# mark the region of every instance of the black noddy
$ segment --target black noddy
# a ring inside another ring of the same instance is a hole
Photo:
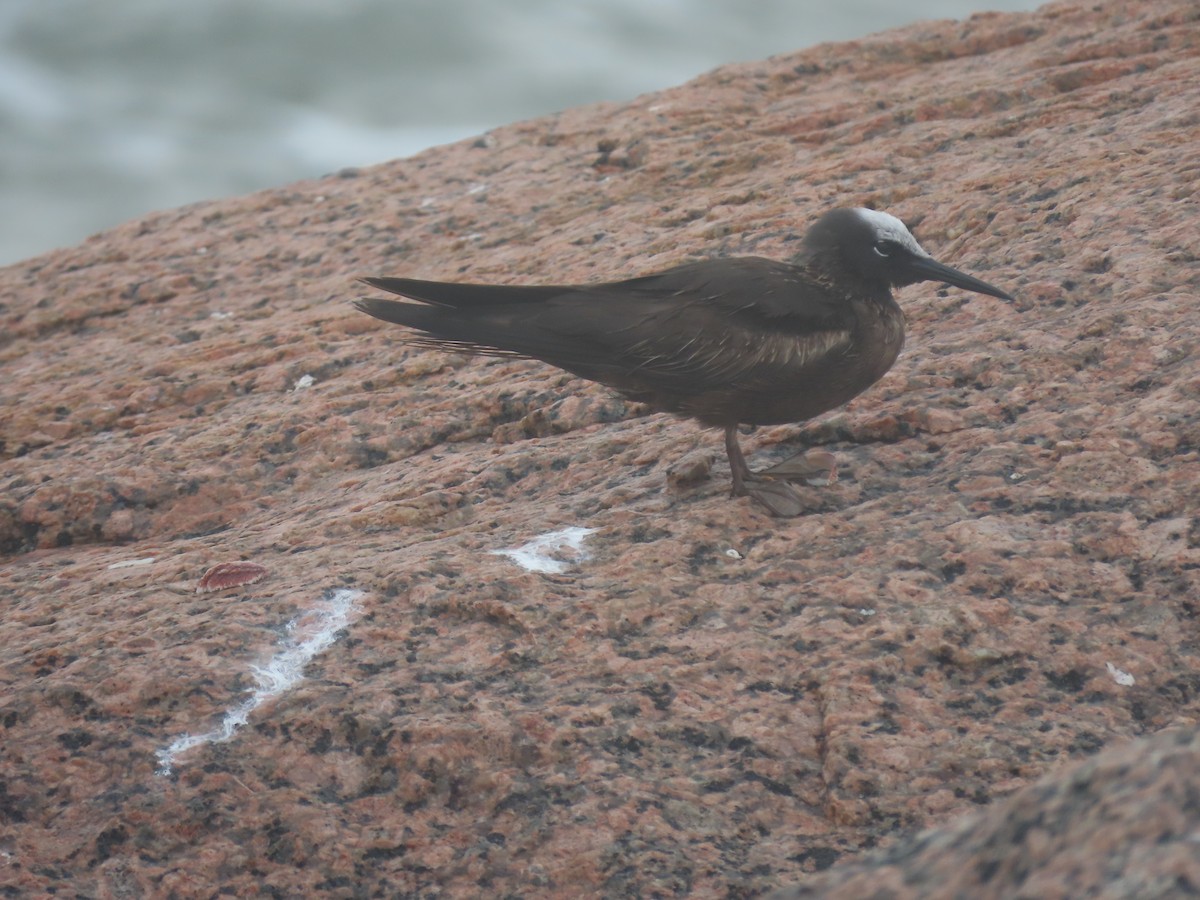
[[[492,285],[436,282],[394,277],[362,278],[362,282],[405,299],[362,298],[355,305],[371,316],[415,330],[410,344],[452,351],[536,359],[612,388],[630,399],[724,430],[734,496],[749,495],[777,516],[797,515],[804,508],[797,493],[786,484],[786,463],[760,474],[749,470],[738,441],[738,425],[770,425],[801,422],[842,405],[877,381],[894,363],[904,342],[904,318],[891,289],[929,280],[1011,301],[1006,292],[933,259],[896,216],[864,208],[838,208],[825,213],[808,229],[798,253],[787,263],[756,257],[721,258],[685,264],[630,280],[582,285]]]

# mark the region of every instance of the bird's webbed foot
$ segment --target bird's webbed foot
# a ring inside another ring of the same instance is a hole
[[[816,486],[824,486],[835,483],[838,477],[837,472],[836,459],[833,454],[826,451],[811,450],[792,457],[754,474],[780,479],[797,484],[801,483]]]
[[[763,507],[774,516],[783,518],[794,517],[801,514],[806,509],[801,495],[786,481],[765,477],[761,477],[755,472],[744,478],[741,486],[743,495],[747,496]]]

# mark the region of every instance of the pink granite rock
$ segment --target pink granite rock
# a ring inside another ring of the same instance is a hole
[[[1194,847],[1200,819],[1196,772],[1200,771],[1200,734],[1192,728],[1168,730],[1152,738],[1129,742],[1082,763],[1056,772],[983,811],[928,831],[772,894],[773,900],[838,897],[938,900],[942,898],[1066,898],[1095,897],[1182,898],[1200,893],[1200,856]]]
[[[159,896],[755,896],[1003,797],[1114,742],[1195,726],[1200,700],[1196,631],[1200,574],[1200,385],[1196,299],[1200,286],[1200,16],[1191,0],[1130,0],[932,23],[724,69],[636,101],[571,110],[385,165],[145,217],[73,247],[0,270],[0,597],[0,884],[14,895]],[[871,391],[819,422],[761,430],[743,442],[759,467],[810,449],[836,457],[838,481],[805,490],[809,514],[783,523],[727,496],[726,466],[671,468],[720,437],[534,363],[418,351],[349,305],[359,274],[522,282],[610,279],[712,254],[788,255],[816,213],[868,203],[905,217],[936,256],[1014,292],[1015,305],[926,284],[901,291],[910,341],[893,371]],[[554,574],[531,573],[498,552],[567,528],[592,528]],[[197,579],[215,562],[255,560],[272,578],[236,591],[195,594]],[[335,586],[361,590],[353,620],[317,641],[313,611]],[[1078,849],[1083,877],[1102,884],[1112,836]],[[203,740],[162,764],[164,748],[228,728],[230,740]]]

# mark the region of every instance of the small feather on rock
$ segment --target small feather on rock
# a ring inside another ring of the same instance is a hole
[[[256,583],[266,577],[268,571],[265,567],[255,563],[243,562],[220,563],[207,570],[202,577],[196,589],[198,593],[208,593]]]

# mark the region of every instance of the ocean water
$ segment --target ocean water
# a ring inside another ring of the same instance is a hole
[[[151,210],[240,193],[354,166],[372,164],[480,133],[492,127],[597,100],[624,100],[686,80],[724,63],[754,59],[929,18],[963,18],[980,9],[1033,9],[1031,0],[844,0],[245,0],[104,0],[0,0],[0,265],[79,241],[89,234]]]

